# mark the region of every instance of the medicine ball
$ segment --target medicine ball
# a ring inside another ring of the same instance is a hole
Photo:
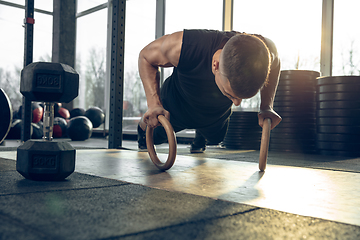
[[[41,121],[37,123],[31,123],[33,131],[31,138],[34,139],[41,139],[43,136],[43,122]]]
[[[44,113],[44,109],[43,108],[39,103],[34,102],[33,101],[31,105],[32,111],[32,123],[37,123],[41,121]]]
[[[11,127],[6,137],[6,139],[21,139],[22,121],[21,119],[15,119],[11,125]],[[30,137],[33,133],[33,127],[34,126],[30,125]]]
[[[67,127],[67,133],[69,138],[74,141],[82,141],[87,139],[91,137],[93,126],[90,120],[86,117],[82,116],[78,116],[78,117],[73,118],[68,122]]]
[[[71,110],[70,113],[70,118],[73,118],[79,116],[84,116],[85,114],[85,109],[81,108],[75,108]]]
[[[67,131],[67,123],[65,119],[60,117],[56,117],[54,118],[53,133],[53,137],[56,138],[60,138],[65,136]]]
[[[58,108],[58,110],[57,112],[56,110],[54,116],[56,117],[60,117],[65,119],[69,119],[70,118],[70,114],[68,109],[62,107]]]
[[[105,119],[105,115],[103,111],[100,108],[96,107],[92,107],[87,110],[86,109],[85,115],[92,123],[94,128],[95,128],[99,127],[103,122],[104,124]]]

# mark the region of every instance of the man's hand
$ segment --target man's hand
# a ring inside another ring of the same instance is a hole
[[[258,112],[258,118],[259,124],[262,128],[263,127],[264,119],[266,118],[270,118],[271,120],[271,129],[275,128],[281,121],[283,119],[271,108],[269,108],[265,110],[260,110],[259,114]]]
[[[161,106],[156,106],[158,107],[149,108],[143,117],[143,120],[146,125],[151,128],[154,128],[161,125],[159,121],[158,120],[158,116],[160,115],[164,115],[169,121],[170,119],[170,113],[167,111]]]

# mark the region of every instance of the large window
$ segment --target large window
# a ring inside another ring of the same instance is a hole
[[[166,6],[165,33],[167,34],[171,33],[185,29],[209,29],[222,30],[222,11],[223,1],[215,0],[184,0],[180,1],[176,0],[166,0]]]
[[[222,30],[222,17],[223,1],[215,0],[199,0],[195,1],[191,0],[184,0],[180,1],[174,0],[167,0],[166,3],[165,26],[165,34],[170,34],[174,32],[181,31],[185,29],[207,29]],[[165,68],[164,71],[164,78],[168,77],[172,72],[172,68]]]
[[[24,23],[25,13],[24,9],[0,4],[0,31],[2,34],[0,40],[0,87],[3,88],[9,97],[14,110],[17,110],[21,104],[22,95],[19,90],[20,82],[20,72],[23,67],[24,55]],[[51,61],[52,47],[52,17],[51,15],[35,12],[34,15],[35,22],[34,26],[33,53],[33,61]],[[52,1],[38,0],[35,3],[35,8],[52,12]],[[18,1],[11,1],[11,3],[22,5],[24,1],[16,0]]]
[[[308,0],[298,1],[276,0],[269,1],[267,0],[256,0],[250,1],[238,0],[234,0],[234,16],[233,20],[234,30],[242,32],[255,33],[260,34],[271,39],[276,44],[282,64],[282,70],[295,69],[320,71],[321,24],[321,14],[322,8],[321,1]]]
[[[233,21],[233,29],[240,32],[257,33],[269,38],[275,42],[282,62],[282,70],[296,69],[320,71],[320,57],[322,1],[307,0],[299,1],[275,0],[255,0],[251,1],[239,0],[234,0]],[[78,0],[77,13],[83,12],[91,9],[95,11],[77,18],[76,68],[80,74],[80,88],[79,97],[75,100],[74,107],[84,107],[97,106],[106,110],[108,106],[106,102],[106,80],[108,17],[107,0]],[[137,61],[140,50],[146,45],[155,39],[155,26],[156,0],[126,0],[126,17],[124,89],[124,129],[129,121],[129,125],[134,125],[134,121],[146,111],[147,107],[144,91],[139,77]],[[23,22],[25,13],[23,8],[24,0],[7,0],[0,3],[0,30],[3,34],[0,40],[0,85],[8,94],[15,109],[20,106],[22,96],[19,91],[20,72],[23,67],[24,49],[24,33]],[[360,6],[360,2],[356,0],[349,0],[345,1],[335,0],[334,14],[333,63],[333,75],[360,75],[360,34],[355,27],[360,20],[357,10]],[[222,29],[223,5],[223,0],[166,0],[165,27],[165,35],[187,28]],[[35,10],[34,41],[34,48],[33,61],[51,61],[52,47],[52,16]],[[53,8],[53,1],[45,0],[35,0],[35,8],[52,13]],[[256,100],[244,105],[247,108],[258,107],[259,95]],[[172,72],[171,68],[165,70],[165,78]]]
[[[360,17],[359,13],[360,3],[358,0],[350,0],[344,1],[336,0],[334,3],[334,10],[333,53],[333,68],[332,75],[360,75],[360,33],[357,27],[360,22]]]
[[[125,66],[124,75],[124,95],[123,114],[124,118],[123,125],[124,130],[131,130],[136,131],[137,123],[142,115],[147,110],[147,106],[145,94],[138,72],[138,57],[142,48],[155,39],[155,24],[156,0],[137,0],[135,1],[126,1],[125,38],[125,59],[124,68]]]
[[[290,70],[295,69],[320,71],[321,26],[321,14],[322,8],[321,1],[308,0],[298,1],[276,0],[269,1],[267,0],[256,0],[250,1],[238,0],[234,0],[233,27],[235,31],[259,34],[272,40],[276,44],[281,61],[281,70]],[[255,111],[259,110],[260,98],[259,94],[253,98],[242,102],[241,108],[250,109]]]
[[[79,95],[76,100],[74,106],[86,109],[95,106],[104,109],[105,105],[104,100],[106,73],[106,52],[107,30],[107,9],[105,8],[90,14],[77,18],[76,55],[76,69],[80,75]]]

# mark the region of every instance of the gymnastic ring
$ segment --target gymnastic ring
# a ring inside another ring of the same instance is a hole
[[[169,152],[167,160],[165,163],[161,162],[157,156],[154,145],[153,138],[153,128],[147,127],[146,134],[146,141],[148,152],[149,155],[152,161],[158,169],[162,170],[166,170],[170,169],[173,165],[175,161],[177,149],[177,145],[176,140],[175,133],[170,123],[163,115],[159,115],[158,120],[164,128],[166,132],[168,140],[169,146]]]

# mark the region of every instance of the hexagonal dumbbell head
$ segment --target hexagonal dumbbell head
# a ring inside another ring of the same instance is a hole
[[[20,91],[25,97],[31,101],[56,102],[63,102],[67,103],[69,102],[78,96],[79,82],[79,74],[71,67],[65,64],[60,63],[40,62],[36,62],[28,65],[22,70],[21,75]]]
[[[54,181],[63,180],[75,171],[75,157],[76,153],[74,148],[69,143],[65,142],[45,141],[35,140],[31,141],[29,140],[19,147],[17,151],[17,158],[16,167],[17,171],[27,179],[45,181]]]

